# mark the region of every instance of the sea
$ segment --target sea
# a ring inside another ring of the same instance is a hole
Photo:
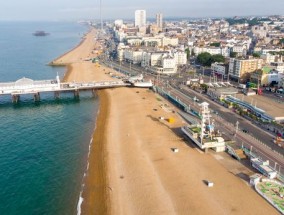
[[[78,214],[80,210],[80,193],[82,189],[83,178],[86,171],[90,142],[95,126],[95,122],[99,104],[98,99],[89,92],[82,92],[79,99],[74,98],[73,94],[62,94],[60,99],[55,99],[52,93],[41,94],[41,102],[34,102],[31,95],[21,96],[19,104],[12,104],[10,96],[0,96],[0,215],[67,215]],[[53,60],[79,44],[84,34],[89,30],[87,26],[74,22],[4,22],[0,23],[0,82],[6,82],[15,81],[24,77],[35,80],[56,79],[57,72],[62,78],[66,69],[65,67],[52,67],[47,64]],[[50,34],[46,36],[34,36],[33,32],[43,30]]]

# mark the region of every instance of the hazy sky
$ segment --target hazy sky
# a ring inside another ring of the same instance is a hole
[[[159,12],[163,13],[165,17],[205,17],[212,16],[217,17],[243,15],[259,15],[284,14],[284,0],[139,0],[102,0],[103,8],[103,18],[119,19],[120,18],[134,18],[134,10],[139,9],[145,9],[147,12],[147,17],[154,17],[155,14]],[[0,13],[0,20],[67,20],[90,19],[99,19],[99,6],[100,0],[17,0],[1,0]]]

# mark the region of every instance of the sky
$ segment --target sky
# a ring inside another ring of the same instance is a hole
[[[147,18],[154,18],[156,13],[163,13],[165,18],[180,17],[225,17],[259,15],[284,15],[284,0],[139,0],[101,0],[103,5],[102,14],[103,19],[134,19],[134,11],[138,9],[142,9],[146,10]],[[88,19],[99,19],[100,17],[99,12],[100,0],[20,0],[1,0],[0,13],[0,20],[23,21],[62,21]]]

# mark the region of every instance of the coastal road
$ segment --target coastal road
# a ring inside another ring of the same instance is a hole
[[[214,115],[215,122],[217,128],[222,131],[228,136],[236,141],[239,145],[243,145],[253,150],[251,151],[264,160],[269,160],[272,167],[276,167],[284,176],[284,160],[283,156],[279,154],[279,151],[284,154],[283,149],[279,147],[271,142],[273,136],[271,134],[260,129],[249,121],[240,117],[240,116],[226,108],[215,102],[203,94],[197,92],[183,85],[178,86],[179,82],[174,80],[172,81],[176,84],[173,88],[168,84],[172,78],[166,77],[161,77],[161,86],[171,93],[172,96],[179,98],[183,102],[198,110],[200,108],[197,101],[194,101],[194,97],[200,101],[198,102],[205,101],[210,104],[210,108],[218,112],[218,115]],[[116,62],[108,62],[105,64],[114,66],[118,70],[135,74],[138,72],[142,73],[143,69],[139,68],[132,67],[130,72],[130,66],[120,65]],[[236,131],[235,124],[238,120],[239,124],[239,128],[248,130],[253,136],[244,133],[239,131],[235,132]],[[255,136],[263,141],[265,143],[262,143],[254,137]],[[150,74],[146,73],[145,75],[149,77],[154,77]],[[135,68],[135,72],[132,70]]]
[[[270,166],[275,167],[278,171],[279,169],[284,176],[284,157],[278,152],[274,149],[264,143],[261,142],[252,136],[248,134],[242,132],[238,130],[237,133],[234,123],[236,122],[236,118],[232,122],[228,121],[228,118],[235,118],[234,114],[226,109],[225,114],[225,119],[221,115],[216,115],[213,117],[215,121],[216,128],[222,131],[228,136],[232,139],[236,141],[239,146],[243,145],[252,150],[253,153],[257,155],[264,160],[270,160]],[[205,99],[201,96],[194,93],[188,95],[176,89],[171,87],[166,87],[164,84],[164,89],[170,91],[171,95],[178,98],[183,102],[189,105],[194,108],[199,109],[198,103],[193,100],[194,95],[202,100],[208,102],[209,104],[213,104],[211,101]],[[218,110],[223,113],[221,109],[225,107],[220,106]],[[264,133],[261,129],[258,130],[259,134]],[[250,125],[250,129],[255,126]],[[237,119],[241,121],[241,118],[237,118]],[[243,119],[244,124],[246,120]],[[264,134],[265,137],[268,134]]]

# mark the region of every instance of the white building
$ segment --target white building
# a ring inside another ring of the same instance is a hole
[[[140,64],[142,60],[142,51],[140,50],[129,49],[125,49],[124,52],[124,58],[125,60],[134,64]]]
[[[264,61],[265,63],[269,64],[273,62],[283,62],[283,58],[284,59],[281,55],[273,55],[269,53],[265,53],[267,54],[261,55],[261,57]]]
[[[124,52],[126,48],[130,48],[129,47],[124,45],[124,43],[119,43],[119,45],[117,47],[117,57],[119,61],[123,61],[124,59]]]
[[[238,53],[237,54],[237,56],[244,56],[245,57],[247,52],[246,45],[236,45],[232,47],[232,52]]]
[[[156,24],[158,28],[162,29],[163,27],[163,14],[159,13],[157,14],[156,15]]]
[[[183,51],[177,51],[176,53],[175,51],[173,55],[176,63],[176,65],[186,65],[187,63],[187,54]]]
[[[171,58],[168,54],[168,56],[163,57],[162,62],[162,66],[159,72],[158,70],[157,73],[168,74],[172,74],[176,73],[177,70],[176,63],[175,59],[172,56]]]
[[[222,54],[222,49],[219,47],[194,47],[194,50],[193,50],[196,56],[197,55],[201,53],[206,52],[207,52],[211,54],[211,55]]]
[[[135,27],[145,27],[146,25],[146,11],[144,10],[136,10],[135,13]]]
[[[174,46],[178,46],[178,38],[174,37],[173,38],[167,37],[163,37],[162,40],[162,46],[168,46],[169,45]]]
[[[158,47],[162,46],[162,37],[143,37],[142,40],[144,44],[144,46],[149,46],[154,47],[158,46]]]
[[[120,20],[115,20],[114,22],[115,26],[117,26],[121,27],[123,24],[123,20],[118,19]]]
[[[148,68],[151,71],[158,74],[172,74],[177,72],[177,66],[175,58],[170,56],[168,51],[159,51],[157,52],[143,52],[141,66],[144,67]]]
[[[227,71],[226,72],[227,68],[226,65],[221,63],[216,62],[212,64],[211,63],[211,67],[212,71],[223,76],[224,78],[227,74],[226,75]]]
[[[270,52],[279,52],[284,51],[284,49],[276,48],[272,49],[268,49],[264,48],[261,50],[261,54],[265,55],[266,54]]]

